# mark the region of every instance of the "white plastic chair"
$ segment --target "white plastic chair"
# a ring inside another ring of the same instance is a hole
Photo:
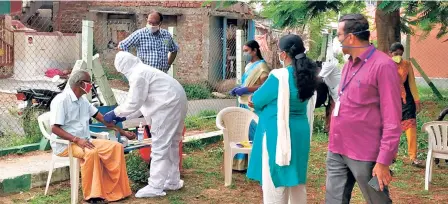
[[[224,159],[225,181],[225,186],[230,186],[232,181],[232,173],[233,159],[236,154],[241,153],[248,154],[249,159],[252,149],[253,148],[241,148],[236,145],[238,142],[248,141],[249,137],[248,138],[249,127],[252,120],[258,123],[258,116],[249,110],[237,107],[229,107],[220,111],[217,116],[216,121],[216,125],[219,129],[223,131],[224,143]]]
[[[422,131],[426,131],[428,134],[428,151],[426,163],[425,184],[425,190],[429,190],[429,184],[432,180],[432,172],[435,158],[444,159],[448,159],[448,121],[434,121],[423,124]]]
[[[68,149],[69,155],[68,157],[60,157],[52,153],[52,160],[49,171],[45,191],[45,195],[47,195],[48,190],[54,168],[55,163],[70,160],[70,172],[71,194],[71,203],[74,204],[78,203],[79,176],[79,172],[80,166],[78,158],[73,157],[71,149],[70,142],[66,140],[58,139],[52,135],[50,124],[50,112],[46,112],[38,117],[39,127],[44,137],[47,138],[50,142],[54,142],[68,145]],[[97,138],[106,139],[108,138],[108,133],[95,133],[91,132],[91,136],[96,136]]]

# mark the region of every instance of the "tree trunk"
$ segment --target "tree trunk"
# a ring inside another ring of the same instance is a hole
[[[375,14],[375,19],[377,35],[377,49],[387,53],[389,52],[389,48],[391,44],[397,42],[401,42],[401,34],[399,24],[400,26],[400,17],[399,10],[393,12],[387,13],[383,11],[377,7]],[[382,2],[378,0],[377,5],[378,5]]]

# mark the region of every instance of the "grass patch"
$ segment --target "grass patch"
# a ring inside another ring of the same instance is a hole
[[[43,193],[39,194],[35,195],[37,196],[30,197],[25,200],[14,200],[14,203],[18,203],[39,204],[49,204],[66,203],[70,203],[71,196],[70,193],[70,187],[66,188],[58,188],[50,189],[49,194],[45,196]],[[80,190],[80,195],[82,195],[82,193]]]
[[[203,110],[197,115],[193,116],[189,116],[185,119],[185,123],[186,129],[190,131],[193,130],[211,131],[216,130],[216,120],[215,118],[217,114],[217,112],[212,110]]]
[[[193,167],[194,161],[192,157],[187,157],[183,159],[182,167],[185,169],[191,169]]]
[[[190,153],[196,150],[198,150],[203,151],[206,145],[202,140],[193,140],[191,141],[183,144],[183,151],[186,153]]]
[[[178,195],[170,195],[169,194],[168,199],[170,203],[171,204],[183,204],[186,202],[183,202],[181,197]]]

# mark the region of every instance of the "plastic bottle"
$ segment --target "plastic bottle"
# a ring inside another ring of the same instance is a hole
[[[144,137],[144,129],[142,123],[143,122],[140,122],[138,130],[137,138],[139,142],[142,142]]]

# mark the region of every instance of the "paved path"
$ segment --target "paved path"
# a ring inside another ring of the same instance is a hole
[[[51,164],[52,159],[52,155],[51,151],[43,152],[34,152],[30,153],[25,156],[15,156],[17,155],[9,156],[5,156],[7,157],[0,160],[0,180],[8,178],[12,178],[26,174],[31,174],[48,171]],[[55,164],[55,168],[63,167],[69,165],[68,158],[67,160],[59,162]]]

